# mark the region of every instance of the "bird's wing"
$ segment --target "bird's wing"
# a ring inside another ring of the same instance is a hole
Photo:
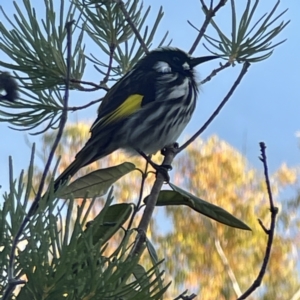
[[[125,119],[142,107],[155,100],[155,74],[151,72],[143,73],[132,70],[121,79],[108,91],[101,104],[98,111],[98,116],[91,128],[92,135],[96,132],[101,131],[104,127],[115,124]]]

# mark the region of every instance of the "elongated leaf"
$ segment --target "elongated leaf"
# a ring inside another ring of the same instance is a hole
[[[161,263],[158,258],[158,256],[154,246],[148,238],[146,238],[146,246],[148,251],[150,255],[151,260],[155,271],[157,282],[160,290],[163,289],[163,280],[161,279],[160,272],[159,268],[155,266]]]
[[[150,285],[150,279],[148,278],[147,273],[143,266],[139,264],[138,264],[133,268],[133,272],[132,272],[137,281],[138,281],[143,289],[146,290],[146,287]],[[150,292],[149,290],[149,294],[150,296]],[[143,279],[145,280],[140,280]]]
[[[246,230],[251,230],[247,225],[238,219],[222,208],[220,207],[205,201],[176,186],[173,184],[169,183],[173,191],[169,190],[164,190],[160,192],[156,206],[181,205],[185,205],[202,214],[206,216],[219,222],[232,227],[241,229]]]
[[[93,221],[88,224],[90,224],[86,229],[86,231],[93,230],[93,244],[96,244],[102,238],[102,245],[111,238],[121,227],[129,218],[132,212],[133,208],[131,204],[123,203],[119,203],[121,204],[116,204],[108,207],[108,208],[105,212],[104,216],[100,213]],[[98,220],[102,223],[100,225]]]
[[[153,265],[157,264],[159,260],[158,261],[158,256],[154,247],[149,239],[146,239],[146,245],[152,261]]]
[[[62,190],[61,194],[59,194],[59,197],[64,199],[68,197],[72,192],[73,197],[76,198],[92,197],[105,195],[111,185],[123,176],[127,174],[135,169],[135,165],[131,163],[125,162],[125,163],[112,167],[95,171],[88,174],[76,180]]]
[[[274,16],[275,11],[279,5],[280,1],[278,0],[270,12],[266,13],[255,21],[253,21],[257,7],[260,1],[258,0],[251,7],[252,1],[248,0],[239,22],[237,22],[236,16],[235,1],[231,0],[231,13],[232,17],[231,24],[232,28],[231,35],[227,37],[218,26],[214,20],[211,20],[210,23],[217,32],[219,39],[218,40],[206,35],[203,36],[211,46],[217,49],[222,53],[236,59],[237,62],[245,61],[254,62],[268,58],[273,53],[271,52],[265,53],[266,49],[273,45],[275,39],[288,24],[291,21],[282,21],[278,26],[274,26],[275,22],[281,19],[287,10],[282,11],[279,15]],[[211,49],[210,49],[204,43],[204,47],[210,52],[213,53]],[[273,49],[283,42],[279,41],[274,45]],[[265,52],[261,56],[260,52]],[[222,56],[219,52],[217,55]]]

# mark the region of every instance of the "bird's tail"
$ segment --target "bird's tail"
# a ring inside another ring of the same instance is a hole
[[[88,141],[87,143],[77,154],[74,161],[55,179],[54,184],[54,192],[56,192],[60,186],[66,182],[70,178],[80,169],[85,166],[97,160],[102,158],[115,151],[118,147],[105,147],[104,143],[102,150],[97,147],[93,144]],[[32,216],[36,211],[39,206],[37,202],[34,207],[32,207],[29,213],[29,216]],[[45,195],[41,197],[44,198]],[[49,199],[46,200],[49,201]]]
[[[116,150],[115,148],[107,148],[109,149],[104,148],[105,151],[101,151],[97,148],[95,152],[94,149],[90,147],[85,146],[80,152],[78,152],[76,156],[74,161],[55,179],[54,184],[54,191],[58,191],[56,190],[77,172],[77,171],[83,167],[88,165],[93,162],[106,156]]]
[[[77,172],[80,168],[80,161],[76,159],[64,170],[64,171],[59,177],[55,179],[54,184],[54,192],[56,192],[60,185],[61,185],[64,183]],[[39,206],[39,204],[37,201],[36,203],[32,205],[28,213],[29,217],[30,217],[35,214]],[[39,201],[41,201],[41,199],[46,199],[46,203],[47,202],[49,201],[49,197],[46,192],[41,198]]]
[[[56,190],[63,184],[77,172],[82,166],[82,164],[80,160],[79,159],[75,159],[59,176],[55,179],[54,184],[54,191],[58,191]]]

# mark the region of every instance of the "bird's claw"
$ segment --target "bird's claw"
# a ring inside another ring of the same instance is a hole
[[[141,156],[145,158],[148,163],[156,170],[156,177],[158,173],[161,173],[163,176],[166,183],[167,183],[170,181],[170,177],[168,173],[171,169],[172,171],[172,166],[170,165],[159,165],[153,162],[150,157],[149,157],[143,152],[137,149],[136,150]]]
[[[165,156],[168,149],[168,148],[172,148],[177,149],[179,148],[179,145],[176,141],[175,143],[169,146],[170,147],[165,147],[161,150],[161,154]]]

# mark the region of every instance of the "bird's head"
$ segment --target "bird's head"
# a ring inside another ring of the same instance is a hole
[[[154,50],[150,52],[142,59],[138,62],[138,67],[148,71],[153,70],[159,73],[163,73],[167,74],[174,73],[181,73],[185,75],[191,74],[194,67],[200,64],[213,59],[218,58],[218,56],[209,56],[199,57],[193,58],[187,53],[177,48],[167,47],[163,47]]]

